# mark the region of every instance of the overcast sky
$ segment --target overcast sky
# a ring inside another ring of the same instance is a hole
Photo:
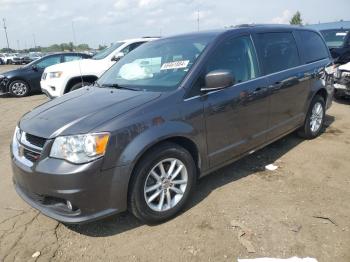
[[[247,23],[288,23],[291,17],[298,9],[301,13],[304,22],[310,23],[327,22],[339,20],[350,20],[350,0],[335,0],[329,1],[319,0],[205,0],[67,0],[0,0],[0,18],[6,18],[10,47],[17,48],[17,39],[21,48],[30,47],[34,45],[33,35],[34,33],[37,45],[46,46],[55,43],[69,42],[73,40],[72,21],[76,32],[76,43],[87,43],[95,48],[99,44],[108,44],[114,41],[129,38],[143,36],[168,35],[197,30],[197,10],[199,10],[200,22],[200,30],[219,28],[226,26]],[[7,46],[3,28],[0,29],[0,48]]]

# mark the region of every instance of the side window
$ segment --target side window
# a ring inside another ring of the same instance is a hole
[[[259,56],[261,59],[265,74],[269,74],[280,71],[295,67],[300,65],[299,55],[296,43],[292,33],[267,33],[257,34],[257,44],[259,52]]]
[[[43,69],[49,66],[56,64],[61,63],[61,56],[59,55],[57,56],[52,56],[45,58],[36,64],[37,66],[38,67]]]
[[[258,65],[256,55],[253,46],[252,42],[249,36],[243,36],[230,39],[225,41],[219,45],[214,53],[210,58],[206,68],[206,73],[216,70],[230,70],[235,78],[236,83],[240,83],[248,80],[256,78],[258,75]]]
[[[146,42],[135,42],[137,43],[133,43],[127,46],[120,51],[125,55],[127,54],[142,44]]]
[[[329,56],[328,51],[326,45],[321,37],[317,33],[310,31],[300,31],[298,32],[301,43],[302,54],[305,60],[305,63],[310,63],[330,57]]]
[[[64,62],[66,62],[78,60],[82,59],[83,58],[79,55],[64,55]]]

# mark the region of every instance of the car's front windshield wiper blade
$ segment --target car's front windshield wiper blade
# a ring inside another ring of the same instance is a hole
[[[118,89],[123,89],[135,91],[140,91],[140,89],[128,87],[119,85],[120,84],[112,83],[114,84],[110,83],[112,84],[103,84],[100,86],[105,87],[110,87]]]

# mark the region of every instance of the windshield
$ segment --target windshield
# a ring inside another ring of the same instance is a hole
[[[117,85],[121,87],[132,87],[146,91],[168,91],[176,89],[180,83],[204,49],[213,38],[213,36],[187,36],[165,39],[149,42],[134,50],[110,68],[98,81],[99,86]]]
[[[113,44],[109,47],[99,52],[92,57],[92,59],[97,60],[103,59],[109,55],[118,48],[125,43],[123,42],[118,42],[114,44]]]
[[[340,47],[344,45],[344,42],[348,33],[348,30],[325,30],[321,32],[325,40],[328,47]]]

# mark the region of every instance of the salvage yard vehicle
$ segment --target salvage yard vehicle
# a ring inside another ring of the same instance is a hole
[[[326,43],[330,50],[331,54],[334,59],[334,63],[339,64],[344,64],[350,62],[350,29],[346,29],[342,28],[340,29],[332,29],[322,30],[321,33],[325,39]]]
[[[321,35],[316,31],[299,27],[283,26],[243,25],[225,30],[193,33],[165,38],[142,45],[115,64],[93,85],[85,87],[43,104],[24,115],[15,130],[11,148],[14,187],[19,195],[29,204],[51,218],[68,223],[81,223],[98,219],[127,210],[146,223],[156,223],[170,219],[180,212],[190,199],[197,179],[263,147],[296,130],[303,138],[312,139],[321,133],[326,111],[331,105],[333,93],[333,74],[328,74],[328,68],[333,66],[329,51]]]
[[[142,38],[119,41],[98,53],[91,58],[83,61],[72,61],[68,63],[56,65],[47,68],[42,76],[41,85],[42,90],[49,98],[53,98],[61,96],[64,94],[69,92],[91,84],[97,80],[103,73],[122,57],[142,44],[157,39],[150,37],[146,37]]]
[[[40,84],[40,80],[43,72],[45,68],[49,66],[67,61],[89,58],[90,56],[80,53],[68,52],[64,52],[46,56],[40,59],[36,60],[29,64],[20,68],[0,74],[0,93],[9,93],[14,96],[19,97],[23,97],[27,95],[31,92],[41,92]]]
[[[335,73],[335,77],[334,81],[335,81],[334,85],[335,91],[334,96],[337,98],[350,97],[350,61],[349,63],[342,65],[341,65],[336,69]]]

